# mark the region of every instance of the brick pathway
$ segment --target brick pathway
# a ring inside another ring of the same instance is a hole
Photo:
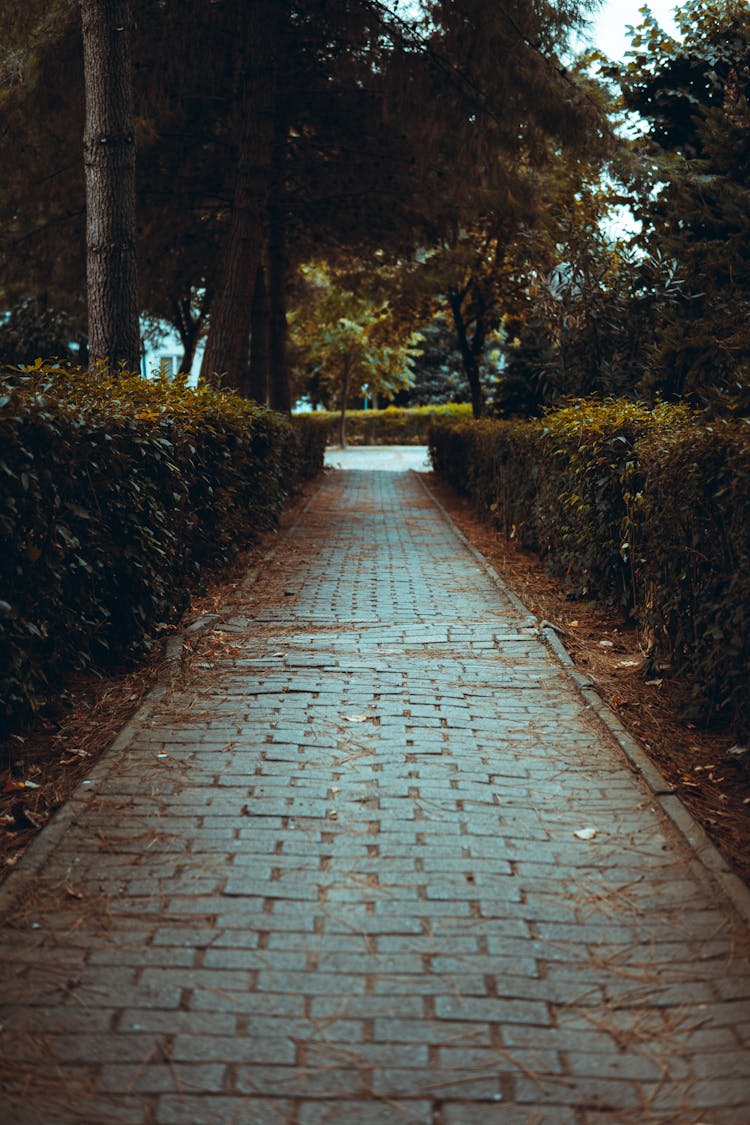
[[[2,929],[2,1121],[14,1125],[79,1123],[153,1125],[402,1125],[548,1125],[667,1122],[745,1125],[750,1118],[750,979],[747,929],[634,775],[529,623],[458,540],[411,474],[361,471],[331,474],[260,576],[239,591],[184,673],[122,736],[10,883],[19,896]]]

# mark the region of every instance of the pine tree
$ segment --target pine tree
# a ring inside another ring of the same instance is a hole
[[[81,0],[86,98],[86,120],[84,138],[84,163],[86,179],[87,279],[90,360],[102,360],[112,367],[121,362],[129,370],[138,370],[140,355],[140,337],[136,278],[135,141],[129,37],[132,29],[129,0]]]

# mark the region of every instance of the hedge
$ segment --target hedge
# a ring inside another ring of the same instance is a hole
[[[203,569],[223,564],[264,529],[275,525],[288,493],[322,468],[326,429],[311,421],[297,423],[231,395],[127,374],[112,379],[102,372],[63,368],[39,362],[32,369],[0,371],[0,730],[6,731],[40,707],[66,670],[117,660],[148,648],[158,624],[174,618],[197,586]]]
[[[354,445],[422,445],[427,444],[430,427],[434,422],[444,418],[467,418],[471,416],[471,406],[467,404],[443,404],[410,408],[389,407],[382,410],[357,410],[347,411],[346,419],[347,443]],[[340,413],[331,411],[320,411],[313,414],[303,414],[296,417],[317,419],[326,424],[329,444],[338,444]]]
[[[750,731],[750,716],[743,714],[743,699],[750,686],[750,633],[746,608],[750,599],[750,429],[743,423],[707,428],[683,406],[663,405],[653,409],[618,400],[574,403],[536,422],[488,421],[433,426],[429,440],[433,467],[488,515],[505,535],[540,553],[552,571],[566,579],[574,596],[589,596],[621,604],[639,623],[659,659],[671,663],[689,694],[691,715],[705,722],[725,715],[736,732]]]
[[[658,649],[673,663],[675,672],[689,687],[690,713],[700,720],[725,716],[730,726],[742,736],[750,734],[750,443],[750,426],[740,425],[699,426],[675,432],[652,432],[639,443],[639,459],[645,480],[642,496],[638,497],[636,520],[638,559],[639,618],[654,635]]]

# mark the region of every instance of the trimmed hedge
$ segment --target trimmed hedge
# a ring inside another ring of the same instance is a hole
[[[689,692],[692,715],[704,722],[723,714],[738,733],[750,732],[750,718],[742,709],[750,684],[750,431],[744,423],[706,427],[683,406],[646,407],[618,401],[574,403],[535,422],[486,421],[436,425],[428,439],[434,468],[494,521],[503,534],[540,553],[554,573],[567,579],[574,594],[620,603],[647,633],[656,656],[671,663]]]
[[[639,445],[638,454],[645,485],[637,506],[639,619],[653,632],[659,651],[665,654],[689,689],[690,713],[701,721],[714,716],[725,717],[737,734],[750,735],[750,445],[750,426],[721,424],[673,432],[651,432]]]
[[[407,408],[388,407],[382,410],[358,410],[348,411],[346,416],[347,442],[353,445],[421,445],[427,444],[430,427],[435,422],[444,418],[467,418],[471,416],[471,406],[467,404],[444,404],[440,405]],[[303,414],[296,417],[319,419],[326,424],[329,444],[339,444],[339,412],[321,411],[310,414]]]
[[[297,423],[231,395],[133,375],[109,378],[103,372],[66,369],[38,362],[33,369],[0,372],[0,729],[8,729],[43,703],[64,671],[133,654],[148,647],[157,625],[176,616],[206,568],[223,564],[262,530],[274,526],[289,492],[322,468],[326,430],[313,422]]]

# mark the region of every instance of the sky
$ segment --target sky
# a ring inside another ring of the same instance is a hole
[[[626,25],[637,25],[640,21],[639,10],[647,0],[606,0],[593,19],[591,33],[594,44],[612,59],[622,58],[629,45],[625,30]],[[648,5],[652,13],[664,30],[674,35],[676,29],[672,16],[676,5],[675,0],[650,0]]]

